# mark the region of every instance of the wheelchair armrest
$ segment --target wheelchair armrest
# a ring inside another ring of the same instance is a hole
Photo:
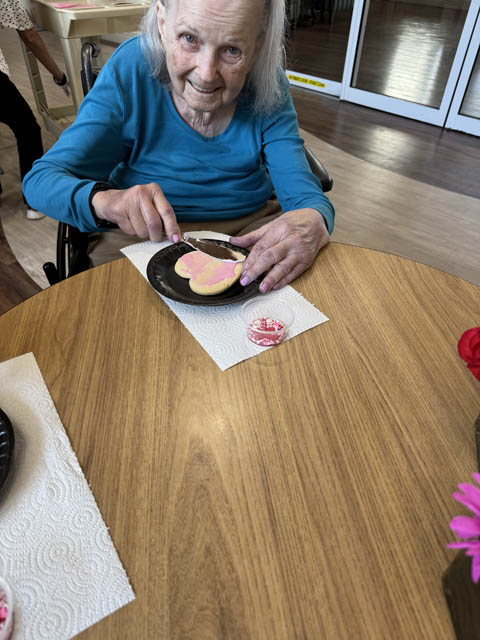
[[[323,191],[327,192],[331,190],[333,186],[333,180],[328,173],[326,169],[323,165],[309,148],[305,146],[305,153],[310,167],[312,171],[317,177],[321,182]]]

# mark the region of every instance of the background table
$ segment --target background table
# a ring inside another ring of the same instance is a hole
[[[134,0],[121,4],[115,0],[78,0],[83,4],[98,5],[98,8],[88,9],[61,9],[53,6],[54,0],[30,0],[30,10],[35,23],[59,36],[65,60],[66,72],[69,79],[73,105],[49,109],[35,56],[23,46],[23,50],[38,111],[42,115],[46,128],[58,137],[65,127],[72,123],[83,97],[81,78],[81,48],[83,40],[97,40],[99,35],[138,31],[141,19],[150,6],[149,2],[140,3]]]
[[[452,537],[447,523],[461,509],[450,496],[458,482],[468,481],[475,468],[474,421],[480,410],[480,386],[457,355],[457,342],[462,332],[480,322],[480,288],[407,259],[332,243],[318,258],[313,268],[296,281],[295,287],[329,317],[330,321],[222,373],[151,287],[125,258],[82,274],[42,292],[0,317],[0,360],[33,351],[137,595],[138,600],[81,634],[86,638],[233,638],[237,639],[350,638],[453,638],[453,633],[441,586],[441,574],[455,555],[444,546]]]

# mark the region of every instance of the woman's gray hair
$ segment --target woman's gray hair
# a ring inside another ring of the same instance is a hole
[[[254,112],[266,114],[271,113],[280,103],[284,95],[282,84],[284,57],[284,40],[286,20],[285,15],[285,0],[259,0],[264,2],[265,8],[264,27],[259,36],[261,43],[260,49],[253,66],[247,77],[244,89],[252,95],[252,105]],[[150,67],[153,77],[158,78],[163,84],[170,85],[170,80],[166,64],[166,58],[158,27],[156,5],[156,0],[153,0],[151,7],[143,18],[140,26],[142,34],[142,47]],[[161,0],[162,4],[166,7],[169,0]]]

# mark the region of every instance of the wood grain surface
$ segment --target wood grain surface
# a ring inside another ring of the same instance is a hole
[[[81,638],[246,639],[454,638],[442,591],[441,575],[455,555],[444,546],[452,537],[447,523],[460,510],[450,495],[458,482],[467,481],[475,468],[474,421],[480,409],[480,388],[456,353],[460,333],[479,323],[480,288],[442,272],[397,256],[333,243],[322,252],[312,269],[295,282],[295,288],[329,317],[330,321],[222,373],[211,359],[126,258],[92,270],[39,293],[0,317],[0,361],[32,350],[138,598],[82,634]]]

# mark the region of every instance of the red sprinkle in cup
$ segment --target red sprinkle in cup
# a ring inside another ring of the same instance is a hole
[[[248,339],[258,346],[266,347],[275,346],[284,340],[287,334],[288,330],[294,319],[294,313],[292,308],[287,305],[282,299],[275,296],[268,295],[257,297],[243,305],[242,310],[242,316],[246,327],[246,331]]]
[[[272,346],[281,342],[284,338],[286,334],[286,330],[281,322],[272,318],[258,318],[250,323],[247,329],[247,336],[251,341],[260,346]]]

